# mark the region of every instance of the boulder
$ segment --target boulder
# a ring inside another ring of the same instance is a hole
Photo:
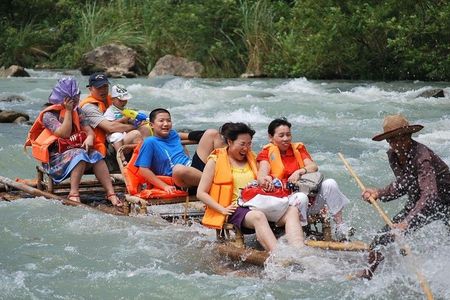
[[[0,102],[21,102],[25,100],[25,97],[18,95],[0,95]]]
[[[6,69],[2,66],[0,69],[0,77],[5,77],[3,78],[10,77],[30,77],[29,73],[22,67],[17,65],[11,65],[10,67]]]
[[[111,68],[107,68],[104,72],[108,77],[115,78],[122,78],[124,77],[129,78],[133,78],[137,77],[137,74],[134,72],[127,70],[122,69],[117,67],[109,67]]]
[[[148,77],[154,77],[159,76],[170,75],[186,77],[201,77],[201,72],[202,74],[204,68],[202,64],[198,62],[194,61],[189,61],[185,58],[171,55],[165,55],[164,57],[160,58],[157,62],[155,66],[149,74]]]
[[[426,90],[418,95],[416,98],[421,97],[428,98],[433,97],[437,98],[441,97],[445,97],[445,94],[443,89],[428,89],[430,90]]]
[[[103,72],[107,74],[107,76],[115,78],[128,77],[137,77],[136,70],[137,69],[136,62],[136,58],[137,54],[135,50],[125,46],[116,44],[111,44],[99,47],[83,55],[81,71],[82,75],[89,75],[95,72]]]
[[[29,120],[30,119],[28,115],[24,113],[12,111],[4,111],[0,110],[0,123],[23,123]]]

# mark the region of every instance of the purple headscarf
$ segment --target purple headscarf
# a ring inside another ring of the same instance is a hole
[[[79,97],[80,93],[80,92],[77,81],[73,78],[70,77],[66,78],[61,78],[53,89],[49,97],[48,101],[53,104],[60,104],[64,102],[64,98],[68,97],[70,98],[74,98]]]

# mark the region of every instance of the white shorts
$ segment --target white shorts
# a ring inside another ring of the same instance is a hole
[[[106,138],[109,143],[113,143],[118,142],[123,140],[126,134],[126,132],[114,132],[116,133],[109,134]]]

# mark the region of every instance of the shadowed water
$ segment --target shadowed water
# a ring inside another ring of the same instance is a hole
[[[396,244],[385,249],[385,259],[372,281],[348,281],[345,276],[365,266],[366,256],[358,253],[329,252],[308,248],[298,254],[283,243],[265,269],[243,266],[220,258],[213,250],[214,232],[196,224],[190,227],[168,224],[155,216],[135,218],[110,216],[82,208],[65,207],[56,202],[37,197],[10,202],[0,202],[0,297],[4,299],[108,299],[214,298],[283,299],[416,299],[424,297],[413,270],[418,268],[427,278],[436,299],[450,299],[448,280],[450,273],[450,237],[447,229],[438,221],[405,238],[413,250],[415,261],[402,257]],[[415,135],[418,141],[430,147],[449,164],[450,160],[450,98],[414,98],[427,88],[444,88],[450,94],[450,83],[399,82],[388,83],[376,82],[313,81],[301,78],[288,80],[190,79],[167,77],[155,79],[122,79],[113,81],[127,86],[134,97],[127,105],[147,112],[158,107],[165,107],[171,111],[175,129],[217,128],[226,121],[245,121],[255,127],[254,150],[258,151],[267,141],[266,125],[275,117],[285,116],[292,122],[294,139],[304,142],[326,177],[334,178],[351,201],[345,212],[346,220],[357,229],[355,239],[369,242],[374,233],[383,225],[382,220],[369,205],[360,200],[360,192],[336,154],[342,152],[367,186],[381,186],[393,179],[386,157],[387,143],[373,142],[370,137],[381,131],[382,118],[387,114],[403,113],[415,124],[421,124],[426,127]],[[22,102],[0,102],[0,110],[8,109],[27,112],[34,120],[56,80],[64,74],[56,72],[31,71],[32,78],[14,78],[0,80],[0,98],[18,94],[26,99]],[[24,154],[22,147],[29,126],[0,123],[0,176],[30,178],[35,176],[35,161]],[[403,205],[404,199],[381,205],[392,217]],[[280,265],[278,261],[286,258],[300,261],[305,271]],[[85,96],[87,78],[71,71],[78,79]]]

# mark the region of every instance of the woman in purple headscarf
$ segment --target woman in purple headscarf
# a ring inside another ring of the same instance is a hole
[[[123,204],[115,194],[111,181],[106,163],[105,163],[101,154],[92,148],[94,139],[94,133],[92,129],[89,125],[82,110],[77,107],[80,99],[80,91],[77,83],[74,78],[62,78],[57,83],[49,97],[49,103],[54,109],[46,109],[42,117],[42,125],[59,139],[48,148],[49,156],[48,163],[43,164],[44,168],[52,178],[54,182],[58,183],[70,176],[70,183],[71,187],[68,199],[79,202],[80,201],[79,190],[79,185],[82,176],[87,168],[92,167],[95,175],[106,190],[107,198],[114,206],[122,206]]]

